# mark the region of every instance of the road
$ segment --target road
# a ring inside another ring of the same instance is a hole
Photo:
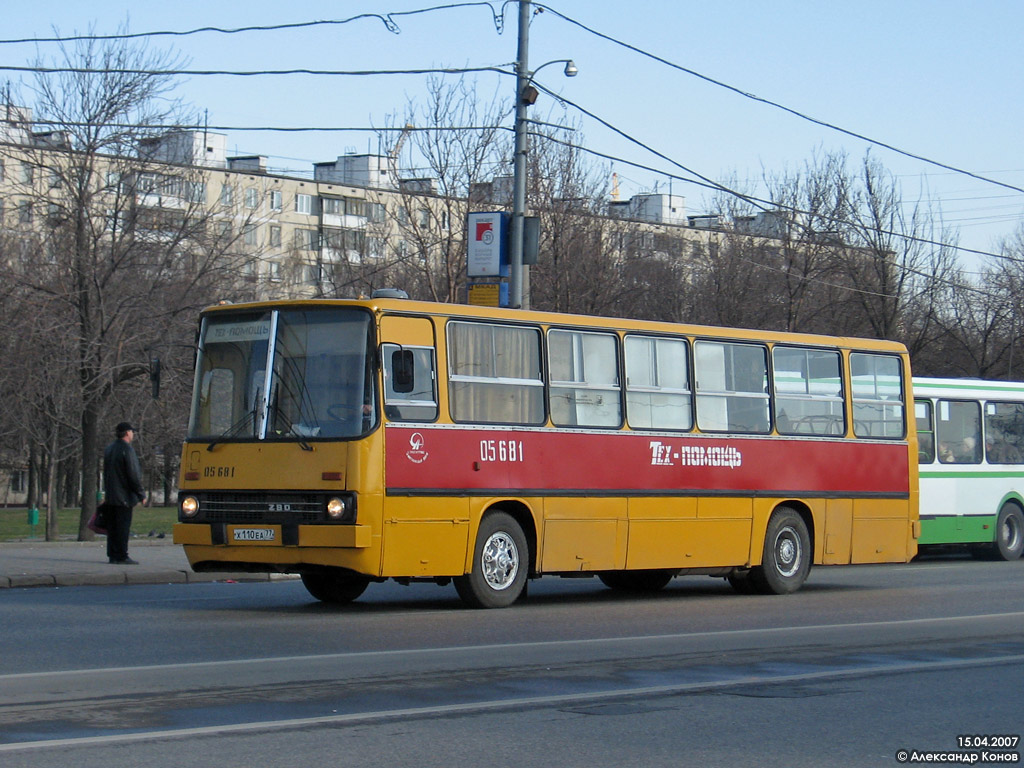
[[[1024,563],[985,563],[959,558],[935,558],[904,566],[817,568],[802,591],[785,597],[738,596],[721,579],[679,578],[657,595],[636,597],[608,591],[595,580],[543,579],[530,585],[528,599],[505,611],[464,609],[450,586],[373,584],[357,604],[340,608],[314,603],[297,581],[7,590],[0,601],[0,762],[5,768],[132,765],[174,768],[218,766],[445,766],[478,764],[528,766],[733,766],[779,760],[788,766],[898,765],[897,752],[954,751],[960,734],[1024,736]]]

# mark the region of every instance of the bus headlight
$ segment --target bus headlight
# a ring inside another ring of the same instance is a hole
[[[193,496],[185,496],[180,503],[180,509],[182,517],[189,518],[193,517],[199,512],[199,502],[197,498]]]
[[[343,518],[347,511],[347,505],[343,499],[337,497],[333,497],[326,503],[326,511],[329,518],[333,520],[339,520]]]

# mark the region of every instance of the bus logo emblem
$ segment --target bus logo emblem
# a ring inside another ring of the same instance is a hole
[[[419,464],[423,463],[429,456],[428,452],[422,449],[425,443],[423,435],[419,432],[415,432],[409,437],[410,449],[406,454],[408,459],[414,463]]]

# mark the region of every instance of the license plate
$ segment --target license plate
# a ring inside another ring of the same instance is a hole
[[[233,532],[233,537],[234,541],[275,541],[275,530],[266,528],[235,528]]]

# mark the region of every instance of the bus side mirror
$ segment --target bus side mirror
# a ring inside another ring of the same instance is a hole
[[[393,352],[391,358],[392,380],[392,387],[396,393],[404,394],[412,392],[414,387],[414,369],[413,354],[411,350],[400,349]]]

